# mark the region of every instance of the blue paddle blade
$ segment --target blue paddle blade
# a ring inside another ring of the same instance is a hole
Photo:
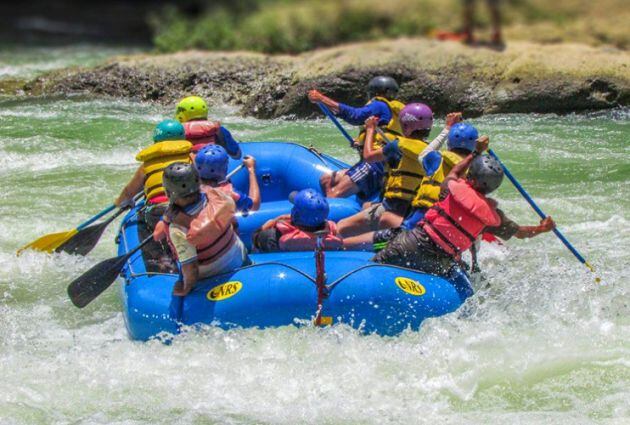
[[[433,175],[440,167],[442,162],[442,158],[441,154],[437,151],[432,151],[423,157],[422,164],[426,174],[429,177]]]

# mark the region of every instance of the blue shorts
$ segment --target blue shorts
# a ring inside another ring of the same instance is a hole
[[[346,174],[359,188],[358,196],[365,199],[370,199],[376,196],[379,196],[383,189],[384,181],[384,166],[382,162],[372,163],[361,161],[351,167]]]
[[[402,224],[401,227],[405,229],[410,230],[417,226],[418,223],[423,219],[425,214],[427,210],[426,208],[414,208],[405,219]]]

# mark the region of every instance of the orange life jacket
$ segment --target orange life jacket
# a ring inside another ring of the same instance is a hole
[[[474,189],[464,178],[448,182],[449,194],[445,199],[434,204],[427,212],[421,224],[432,240],[446,252],[458,258],[463,251],[468,250],[486,227],[495,227],[501,225],[501,220],[496,210],[496,202],[488,198]]]
[[[171,218],[172,222],[187,229],[187,241],[197,248],[197,260],[200,265],[212,263],[229,250],[235,243],[237,237],[232,226],[235,210],[235,205],[231,198],[218,189],[206,187],[203,190],[207,198],[207,203],[201,212],[195,218],[180,211]]]
[[[288,221],[277,221],[275,227],[281,234],[279,241],[279,247],[281,251],[307,251],[316,249],[317,240],[317,236],[313,233],[298,228]],[[343,240],[338,236],[336,225],[333,221],[327,221],[326,227],[328,231],[323,240],[323,245],[325,250],[341,250],[343,247]]]
[[[192,152],[196,153],[202,148],[207,145],[217,143],[217,139],[220,128],[220,124],[205,120],[194,120],[183,123],[186,139],[192,143]]]

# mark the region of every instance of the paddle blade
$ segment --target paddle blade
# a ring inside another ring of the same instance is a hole
[[[116,280],[130,255],[130,254],[120,256],[108,259],[96,265],[69,284],[67,291],[72,302],[76,307],[83,308],[97,297],[110,286]]]
[[[105,222],[86,227],[77,232],[70,238],[65,241],[54,249],[55,252],[65,252],[67,253],[85,256],[95,247],[110,221],[105,221]]]
[[[17,253],[18,257],[24,250],[30,249],[52,253],[61,245],[77,234],[76,229],[72,229],[74,230],[45,235],[39,238],[18,250]]]

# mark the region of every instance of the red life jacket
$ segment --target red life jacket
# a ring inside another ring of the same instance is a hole
[[[220,127],[219,123],[215,123],[207,120],[194,120],[183,123],[186,140],[192,143],[192,152],[197,152],[205,146],[212,143],[213,144],[217,143],[217,139]]]
[[[180,211],[172,217],[172,222],[187,229],[187,241],[197,248],[197,260],[200,265],[212,263],[229,250],[235,243],[237,237],[233,229],[232,223],[235,211],[235,205],[231,198],[218,190],[206,187],[204,191],[207,197],[207,202],[203,210],[195,218]]]
[[[495,202],[474,189],[466,180],[461,179],[448,182],[449,195],[442,201],[437,202],[427,212],[421,224],[431,239],[447,253],[457,257],[471,246],[486,227],[495,227],[501,225],[501,220],[496,210]]]
[[[279,240],[279,247],[281,251],[307,251],[316,249],[317,238],[315,234],[300,229],[288,221],[277,221],[275,228],[282,234]],[[327,228],[328,232],[323,240],[324,250],[341,250],[343,247],[343,240],[338,236],[336,225],[333,221],[327,221]]]

